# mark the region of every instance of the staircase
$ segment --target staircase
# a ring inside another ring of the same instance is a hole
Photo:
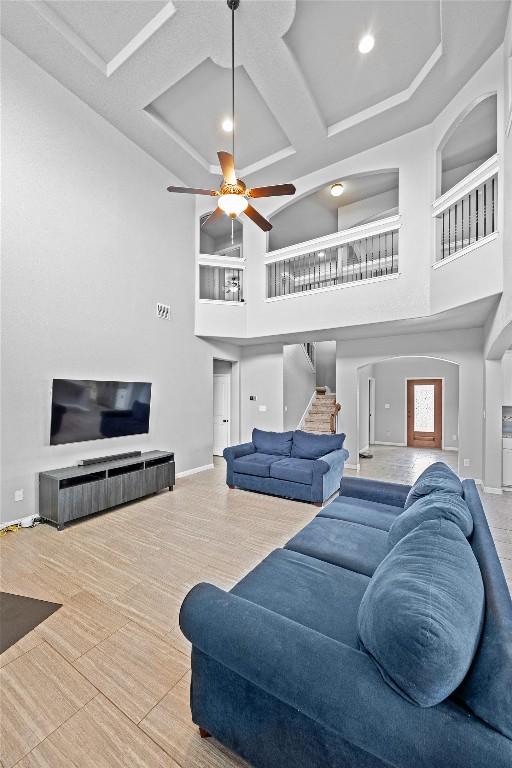
[[[332,393],[328,393],[326,387],[316,387],[315,395],[310,407],[305,417],[302,429],[308,432],[330,434],[336,433],[336,416],[341,407],[336,401],[336,395]]]

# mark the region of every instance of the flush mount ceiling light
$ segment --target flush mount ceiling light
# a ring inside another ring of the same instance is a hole
[[[233,131],[233,122],[231,118],[227,117],[223,119],[222,126],[223,131],[229,133]]]
[[[272,225],[249,203],[249,199],[295,194],[295,188],[293,184],[283,184],[247,189],[245,183],[236,177],[234,156],[235,152],[235,86],[234,49],[235,11],[239,6],[240,0],[227,0],[227,4],[231,12],[231,31],[232,35],[231,56],[231,81],[232,111],[231,118],[225,118],[222,124],[223,130],[232,132],[232,153],[221,151],[217,153],[223,177],[219,190],[214,190],[169,186],[168,191],[173,192],[205,195],[218,197],[218,207],[202,222],[201,227],[221,216],[223,212],[233,220],[243,212],[264,231],[272,230]]]
[[[358,49],[360,53],[365,54],[369,53],[373,48],[375,44],[374,36],[368,33],[363,36],[360,40],[358,45]]]
[[[330,188],[330,194],[334,197],[338,197],[342,195],[344,190],[343,184],[339,182],[332,184]]]

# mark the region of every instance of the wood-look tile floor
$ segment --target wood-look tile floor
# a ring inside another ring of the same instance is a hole
[[[0,766],[6,768],[233,768],[247,765],[212,739],[202,740],[191,721],[189,707],[189,646],[178,627],[179,606],[190,587],[203,580],[227,589],[316,515],[318,510],[310,505],[237,490],[227,490],[223,460],[218,460],[214,469],[180,480],[173,493],[163,493],[71,525],[60,533],[46,524],[1,538],[0,590],[63,603],[62,608],[0,656],[1,721]],[[426,465],[440,458],[455,465],[456,454],[375,446],[373,459],[363,462],[360,475],[382,479],[412,481]],[[484,503],[508,581],[512,586],[512,495],[492,496],[485,494]]]

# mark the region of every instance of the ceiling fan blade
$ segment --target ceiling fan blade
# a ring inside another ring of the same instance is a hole
[[[250,203],[244,211],[245,214],[264,231],[269,231],[272,229],[272,225],[252,206],[251,207]]]
[[[167,187],[167,191],[175,193],[183,193],[204,195],[213,196],[217,196],[218,192],[215,190],[210,190],[195,188],[178,187],[174,186]]]
[[[221,216],[222,216],[223,212],[218,206],[213,212],[202,221],[201,225],[201,229],[203,229],[207,224],[211,223]]]
[[[233,155],[227,152],[223,151],[219,151],[217,154],[224,178],[225,182],[234,186],[237,182],[235,171],[234,160]]]
[[[257,198],[287,195],[291,195],[295,194],[296,190],[295,186],[292,184],[280,184],[278,185],[274,185],[250,189],[246,194],[251,198]]]

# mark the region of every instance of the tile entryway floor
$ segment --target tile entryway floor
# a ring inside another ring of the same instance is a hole
[[[62,608],[0,656],[1,719],[0,760],[4,768],[185,768],[234,768],[247,765],[212,739],[201,740],[189,716],[189,648],[178,627],[178,609],[187,591],[199,581],[208,581],[228,589],[273,549],[280,546],[318,513],[314,506],[237,490],[227,490],[223,460],[218,460],[214,469],[178,481],[174,493],[164,493],[72,525],[60,533],[46,525],[6,535],[0,542],[1,557],[0,590],[64,604]],[[426,465],[439,458],[455,465],[457,454],[375,446],[373,459],[362,463],[361,476],[404,481],[413,480]],[[512,586],[512,495],[494,496],[484,494],[484,503],[508,581]]]

